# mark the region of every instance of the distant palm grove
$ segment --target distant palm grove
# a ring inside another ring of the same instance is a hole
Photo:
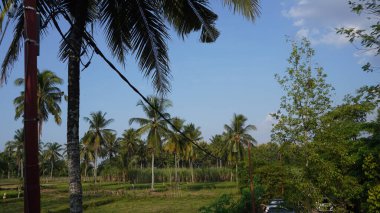
[[[272,124],[270,140],[259,144],[254,135],[261,130],[251,123],[248,116],[237,112],[225,115],[228,122],[220,124],[220,133],[204,139],[202,124],[192,123],[192,119],[170,114],[170,109],[176,105],[167,97],[170,90],[170,73],[167,43],[170,29],[184,39],[192,32],[200,31],[199,40],[205,43],[215,42],[220,33],[216,27],[217,16],[209,6],[211,1],[204,0],[172,1],[142,1],[39,1],[37,6],[45,25],[41,32],[45,34],[49,26],[61,32],[59,18],[66,21],[64,26],[68,31],[63,33],[59,53],[60,59],[67,64],[68,94],[62,92],[63,81],[53,70],[38,70],[37,100],[39,137],[43,137],[45,124],[51,117],[58,126],[62,123],[61,102],[67,103],[67,141],[39,141],[39,170],[42,209],[51,212],[80,212],[84,210],[102,212],[127,212],[134,208],[144,212],[150,211],[157,212],[271,212],[269,202],[279,202],[272,207],[282,212],[380,212],[380,85],[365,85],[335,103],[333,97],[334,86],[330,84],[323,68],[314,62],[315,52],[310,41],[306,38],[288,41],[291,47],[286,71],[274,77],[283,92],[278,109],[269,115]],[[143,75],[151,80],[156,95],[144,96],[131,86],[142,99],[135,104],[144,114],[140,117],[131,116],[125,123],[124,132],[118,132],[113,129],[114,119],[102,109],[83,116],[79,114],[80,102],[80,74],[89,64],[83,64],[82,58],[90,52],[101,55],[92,32],[94,26],[105,32],[105,39],[111,55],[123,66],[130,54],[134,56]],[[4,199],[0,206],[0,212],[19,212],[24,188],[22,182],[25,175],[24,143],[27,132],[20,128],[14,132],[14,138],[4,142],[4,149],[0,154],[0,192]],[[14,1],[2,1],[0,9],[0,26],[6,13],[14,22],[14,36],[1,67],[0,85],[6,81],[12,66],[16,62],[20,52],[24,28],[23,6]],[[341,28],[336,33],[344,35],[352,42],[359,39],[362,46],[376,50],[376,57],[380,55],[379,38],[380,27],[378,22],[368,29],[372,33],[366,34],[364,30]],[[260,15],[259,0],[223,0],[223,5],[252,22]],[[349,2],[353,12],[359,13],[364,10],[378,18],[380,7],[377,1],[359,0]],[[15,120],[24,118],[25,96],[24,90],[14,100]],[[15,86],[24,86],[26,79],[19,78],[14,81]],[[85,132],[78,131],[80,121],[89,125]],[[363,66],[364,71],[378,70],[369,63]],[[18,11],[10,16],[11,5]]]
[[[289,58],[290,65],[285,76],[274,76],[286,94],[281,100],[280,109],[271,115],[277,122],[273,124],[271,141],[264,144],[257,144],[253,136],[256,130],[255,125],[249,123],[243,114],[233,114],[229,123],[221,125],[221,133],[204,140],[202,132],[200,127],[168,112],[173,103],[168,99],[152,96],[147,97],[150,104],[140,101],[136,104],[144,113],[144,117],[134,117],[129,119],[129,124],[136,127],[127,129],[118,134],[112,127],[114,119],[109,117],[106,112],[100,111],[93,112],[81,119],[90,126],[80,140],[80,162],[82,181],[94,185],[107,183],[128,183],[133,188],[147,183],[152,191],[162,191],[163,185],[177,191],[186,184],[197,183],[233,182],[241,191],[241,200],[232,206],[226,204],[234,202],[230,196],[223,196],[214,204],[201,208],[199,212],[212,212],[222,209],[231,212],[250,211],[249,192],[250,179],[249,170],[253,171],[255,204],[266,203],[273,198],[284,198],[287,207],[303,212],[313,210],[322,199],[329,199],[334,205],[335,211],[340,212],[364,210],[375,213],[378,209],[380,158],[380,121],[378,88],[370,86],[363,87],[355,94],[347,95],[342,104],[334,106],[330,98],[333,87],[326,82],[326,75],[321,67],[311,67],[308,63],[315,53],[306,39],[298,43],[292,42],[292,52]],[[60,142],[40,141],[40,174],[43,183],[48,183],[68,176],[68,168],[66,147]],[[64,95],[57,86],[63,82],[52,71],[44,71],[39,74],[39,82],[40,104],[39,113],[45,122],[51,114],[59,125],[60,113],[59,103]],[[22,128],[14,133],[14,139],[6,142],[4,151],[0,153],[0,175],[1,179],[23,178],[23,147],[24,133]],[[15,97],[15,119],[19,118],[22,111],[21,97]],[[377,119],[368,120],[368,115],[377,111]],[[19,85],[24,81],[18,78],[15,83]],[[250,162],[253,168],[249,168]]]

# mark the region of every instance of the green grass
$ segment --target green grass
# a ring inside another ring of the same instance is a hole
[[[136,184],[109,182],[104,182],[95,184],[87,182],[83,184],[83,205],[86,212],[160,212],[196,212],[201,207],[209,204],[223,194],[232,194],[237,198],[239,194],[235,183],[227,182],[205,183],[181,183],[178,188],[175,185],[167,183],[159,183],[155,184],[156,191],[152,192],[149,184]],[[68,212],[68,184],[59,180],[57,181],[41,184],[41,202],[42,212]],[[8,195],[6,200],[1,200],[0,207],[0,213],[23,212],[23,198],[17,198],[17,188],[12,189],[8,186],[17,186],[15,181],[7,182],[0,180],[0,191],[1,199],[4,192]]]

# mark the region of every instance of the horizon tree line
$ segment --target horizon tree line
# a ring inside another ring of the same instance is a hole
[[[141,106],[147,117],[148,118],[130,118],[130,124],[136,123],[141,126],[136,130],[132,128],[125,130],[121,138],[117,137],[116,132],[106,127],[113,122],[113,119],[107,119],[106,114],[100,111],[91,113],[89,117],[84,117],[85,122],[89,123],[90,127],[81,139],[81,164],[84,164],[84,175],[87,179],[88,168],[92,167],[95,183],[97,179],[98,159],[115,160],[116,156],[124,167],[133,162],[140,161],[140,169],[147,164],[147,159],[146,152],[151,154],[152,181],[151,188],[154,189],[154,157],[163,150],[174,155],[175,178],[175,182],[178,182],[177,171],[180,162],[184,165],[186,161],[191,171],[191,181],[194,182],[193,164],[196,159],[198,154],[194,149],[194,145],[188,141],[182,136],[168,125],[157,113],[153,108],[139,101],[137,106]],[[38,115],[46,122],[50,114],[54,116],[55,122],[59,125],[61,120],[60,116],[61,112],[59,105],[64,94],[57,86],[63,83],[62,79],[55,75],[53,71],[45,70],[38,73],[39,77],[38,98],[39,106]],[[185,120],[177,117],[171,118],[169,113],[164,114],[175,124],[177,128],[184,132],[187,137],[194,141],[199,142],[202,138],[200,128],[191,123],[184,125]],[[48,143],[44,145],[41,142],[40,146],[46,147],[45,153],[40,156],[50,160],[50,176],[52,179],[55,163],[59,160],[63,160],[63,148],[57,143]],[[163,112],[173,104],[167,99],[150,96],[149,101],[154,104],[153,106]],[[21,178],[22,176],[22,149],[23,138],[22,131],[18,130],[19,133],[15,135],[20,146],[17,150],[17,154],[18,170]],[[15,98],[16,115],[14,119],[19,119],[23,113],[23,91],[20,96]],[[22,85],[24,79],[20,78],[15,80],[15,85]],[[43,177],[46,171],[45,167],[41,168]],[[140,138],[145,134],[147,136],[145,141]],[[7,146],[7,149],[11,149],[13,146]],[[39,127],[42,129],[42,120]],[[218,159],[217,164],[222,161]],[[228,138],[224,136],[224,141]],[[139,156],[134,154],[139,152]],[[119,149],[123,150],[118,152]]]

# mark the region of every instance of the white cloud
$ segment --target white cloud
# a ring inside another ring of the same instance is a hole
[[[321,35],[319,39],[319,40],[315,41],[318,43],[330,45],[341,46],[345,45],[349,43],[348,39],[344,36],[340,35],[336,33],[335,29],[330,29],[329,32],[326,33]]]
[[[309,29],[305,28],[301,28],[301,29],[297,31],[296,35],[296,39],[297,38],[309,37]]]
[[[273,118],[274,117],[270,115],[272,114],[267,114],[265,118],[264,123],[268,123],[272,124],[275,123],[276,120]]]
[[[276,123],[276,121],[269,113],[258,123],[257,128],[258,130],[256,134],[255,133],[255,137],[259,144],[265,143],[270,141],[270,137],[271,133],[272,125]]]
[[[336,28],[347,27],[364,28],[369,25],[368,20],[363,16],[359,16],[353,13],[349,7],[347,0],[296,0],[296,4],[286,7],[285,5],[282,14],[284,16],[292,20],[295,27],[299,28],[296,33],[296,37],[300,37],[303,36],[309,38],[313,44],[320,44],[342,46],[349,43],[347,38],[345,36],[336,34]]]
[[[300,19],[296,21],[292,24],[295,26],[299,27],[303,25],[304,25],[304,19]]]

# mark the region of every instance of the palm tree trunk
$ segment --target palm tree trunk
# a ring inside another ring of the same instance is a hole
[[[152,170],[151,177],[151,190],[154,190],[154,152],[152,152],[152,165],[151,172]]]
[[[251,199],[252,205],[252,212],[255,213],[256,213],[255,201],[254,192],[254,186],[252,170],[251,153],[251,144],[249,141],[248,146],[248,152],[249,168],[250,184]]]
[[[75,1],[73,7],[75,9],[72,15],[74,22],[69,35],[68,39],[71,48],[68,59],[68,98],[67,121],[67,144],[68,164],[70,184],[69,188],[70,196],[70,213],[83,212],[82,201],[82,187],[81,182],[80,161],[79,138],[79,119],[80,115],[79,111],[80,95],[80,54],[83,43],[83,39],[87,10],[87,1]]]
[[[85,179],[87,179],[87,173],[88,165],[89,164],[85,163],[85,172],[84,170]]]
[[[20,164],[20,168],[21,178],[25,177],[23,175],[23,169],[24,171],[23,164],[23,160],[21,160]]]
[[[194,182],[194,177],[193,164],[192,160],[190,160],[191,176],[191,180],[193,184]]]
[[[169,176],[169,184],[172,185],[172,176],[171,169],[168,164]]]
[[[8,179],[10,179],[10,162],[8,160]]]
[[[174,156],[175,154],[175,183],[178,184],[178,180],[177,167],[177,156],[175,152]]]
[[[94,157],[94,182],[96,185],[97,177],[97,150],[95,150]]]
[[[50,179],[52,179],[53,171],[53,169],[54,165],[52,160],[51,162],[51,168]]]
[[[236,179],[236,183],[238,183],[238,168],[237,163],[236,161],[235,166]]]

